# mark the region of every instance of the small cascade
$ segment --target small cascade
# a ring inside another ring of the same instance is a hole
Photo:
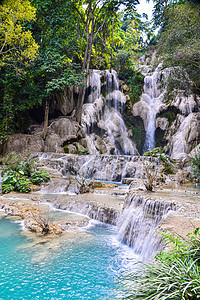
[[[123,211],[118,219],[117,224],[119,232],[118,236],[119,240],[124,242],[133,247],[135,252],[141,254],[144,260],[147,260],[153,256],[156,252],[160,250],[161,244],[161,238],[158,237],[155,232],[156,229],[162,220],[169,210],[175,210],[175,204],[171,203],[150,200],[138,195],[134,194],[127,197],[126,201],[126,205]]]
[[[72,199],[68,200],[66,198],[66,201],[62,204],[63,203],[58,203],[57,204],[56,199],[53,204],[55,208],[69,211],[77,213],[88,216],[90,218],[101,222],[109,224],[116,225],[116,222],[119,215],[119,210],[109,207],[104,206],[106,205],[100,206],[96,203],[90,202],[90,203],[79,201],[72,201]]]
[[[126,97],[119,89],[119,84],[116,71],[112,70],[111,73],[109,70],[103,71],[93,70],[91,75],[91,92],[86,102],[83,106],[82,121],[82,126],[86,133],[86,137],[90,154],[115,154],[119,155],[125,154],[130,155],[134,155],[134,147],[132,141],[129,139],[128,132],[123,119],[121,113],[126,102]],[[101,94],[101,89],[105,90]]]
[[[90,103],[94,103],[98,98],[99,100],[99,98],[101,94],[101,86],[100,75],[100,71],[98,70],[93,70],[92,74],[91,83],[91,93],[88,97],[88,98],[87,102]]]
[[[43,165],[57,170],[65,176],[69,176],[78,174],[85,178],[97,180],[108,181],[115,181],[120,182],[124,177],[129,178],[136,178],[138,179],[145,178],[145,171],[138,156],[132,156],[122,155],[118,156],[114,155],[86,155],[62,154],[58,154],[54,153],[51,158],[40,158],[42,164]],[[157,158],[151,158],[151,160],[156,166],[157,162]],[[144,161],[149,161],[149,157],[143,157]],[[36,156],[40,157],[40,153]]]

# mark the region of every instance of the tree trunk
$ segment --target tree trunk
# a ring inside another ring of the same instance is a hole
[[[112,64],[113,59],[113,46],[114,42],[113,39],[114,41],[113,33],[114,19],[113,17],[112,22],[112,39],[111,52],[111,58],[110,71],[111,73],[112,67],[113,62]]]
[[[87,66],[86,71],[88,72],[89,71],[91,56],[92,52],[93,38],[93,28],[91,31],[90,37],[88,50],[89,52],[88,51]]]
[[[44,119],[43,134],[43,139],[45,140],[46,138],[48,125],[49,109],[49,103],[50,99],[47,99],[45,105],[45,115]]]
[[[84,58],[83,67],[82,65],[82,70],[84,73],[86,66],[86,65],[88,54],[89,40],[90,42],[89,37],[89,29],[87,25],[87,41],[85,53]]]

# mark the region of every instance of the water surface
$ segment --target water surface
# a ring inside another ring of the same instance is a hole
[[[20,225],[3,218],[0,223],[0,299],[95,299],[117,299],[115,282],[121,271],[130,267],[138,258],[129,247],[120,243],[116,240],[116,227],[93,221],[91,226],[89,226],[83,231],[78,234],[77,238],[71,237],[71,239],[61,240],[60,244],[56,242],[52,248],[49,243],[45,244],[42,240],[34,241],[34,243],[27,237],[22,235]]]

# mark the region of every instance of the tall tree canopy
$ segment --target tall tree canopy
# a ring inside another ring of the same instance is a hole
[[[155,24],[161,26],[160,31],[160,36],[157,48],[159,56],[161,54],[165,66],[175,66],[170,86],[171,91],[174,87],[191,90],[199,93],[200,89],[200,5],[198,1],[194,0],[154,0],[155,4],[154,15]],[[160,17],[156,20],[157,14]]]
[[[9,133],[10,127],[14,117],[15,111],[23,106],[22,101],[19,102],[15,102],[15,95],[20,87],[17,83],[20,76],[25,74],[25,68],[36,56],[38,52],[38,45],[35,41],[31,31],[24,25],[35,19],[36,10],[31,6],[29,1],[25,0],[7,0],[2,3],[0,7],[0,70],[1,68],[0,78],[0,145],[4,143],[7,138],[7,133]]]

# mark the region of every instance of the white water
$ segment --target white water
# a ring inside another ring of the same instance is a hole
[[[127,129],[122,117],[121,112],[126,102],[126,97],[119,89],[119,84],[116,71],[112,70],[113,71],[106,70],[104,75],[99,72],[101,71],[93,70],[91,77],[91,93],[88,97],[87,103],[83,105],[82,126],[86,133],[86,137],[90,154],[106,153],[110,154],[111,148],[114,154],[134,154],[134,147],[132,141],[129,139]],[[104,76],[105,80],[106,94],[104,98],[101,92],[101,77]],[[95,133],[97,129],[99,133]]]
[[[141,96],[141,101],[145,101],[146,102],[148,107],[148,111],[147,118],[145,124],[146,136],[144,146],[144,152],[152,149],[155,148],[155,123],[156,115],[160,106],[162,102],[162,95],[160,90],[158,87],[160,79],[161,73],[157,70],[150,76],[146,76],[144,80],[144,90],[142,95]]]
[[[172,204],[158,201],[154,201],[135,195],[128,197],[127,205],[123,211],[118,219],[117,223],[118,229],[118,237],[120,241],[124,241],[129,245],[133,247],[135,252],[141,254],[144,261],[148,260],[154,256],[157,251],[159,251],[162,245],[160,237],[156,235],[155,231],[160,222],[170,209],[175,209]]]

